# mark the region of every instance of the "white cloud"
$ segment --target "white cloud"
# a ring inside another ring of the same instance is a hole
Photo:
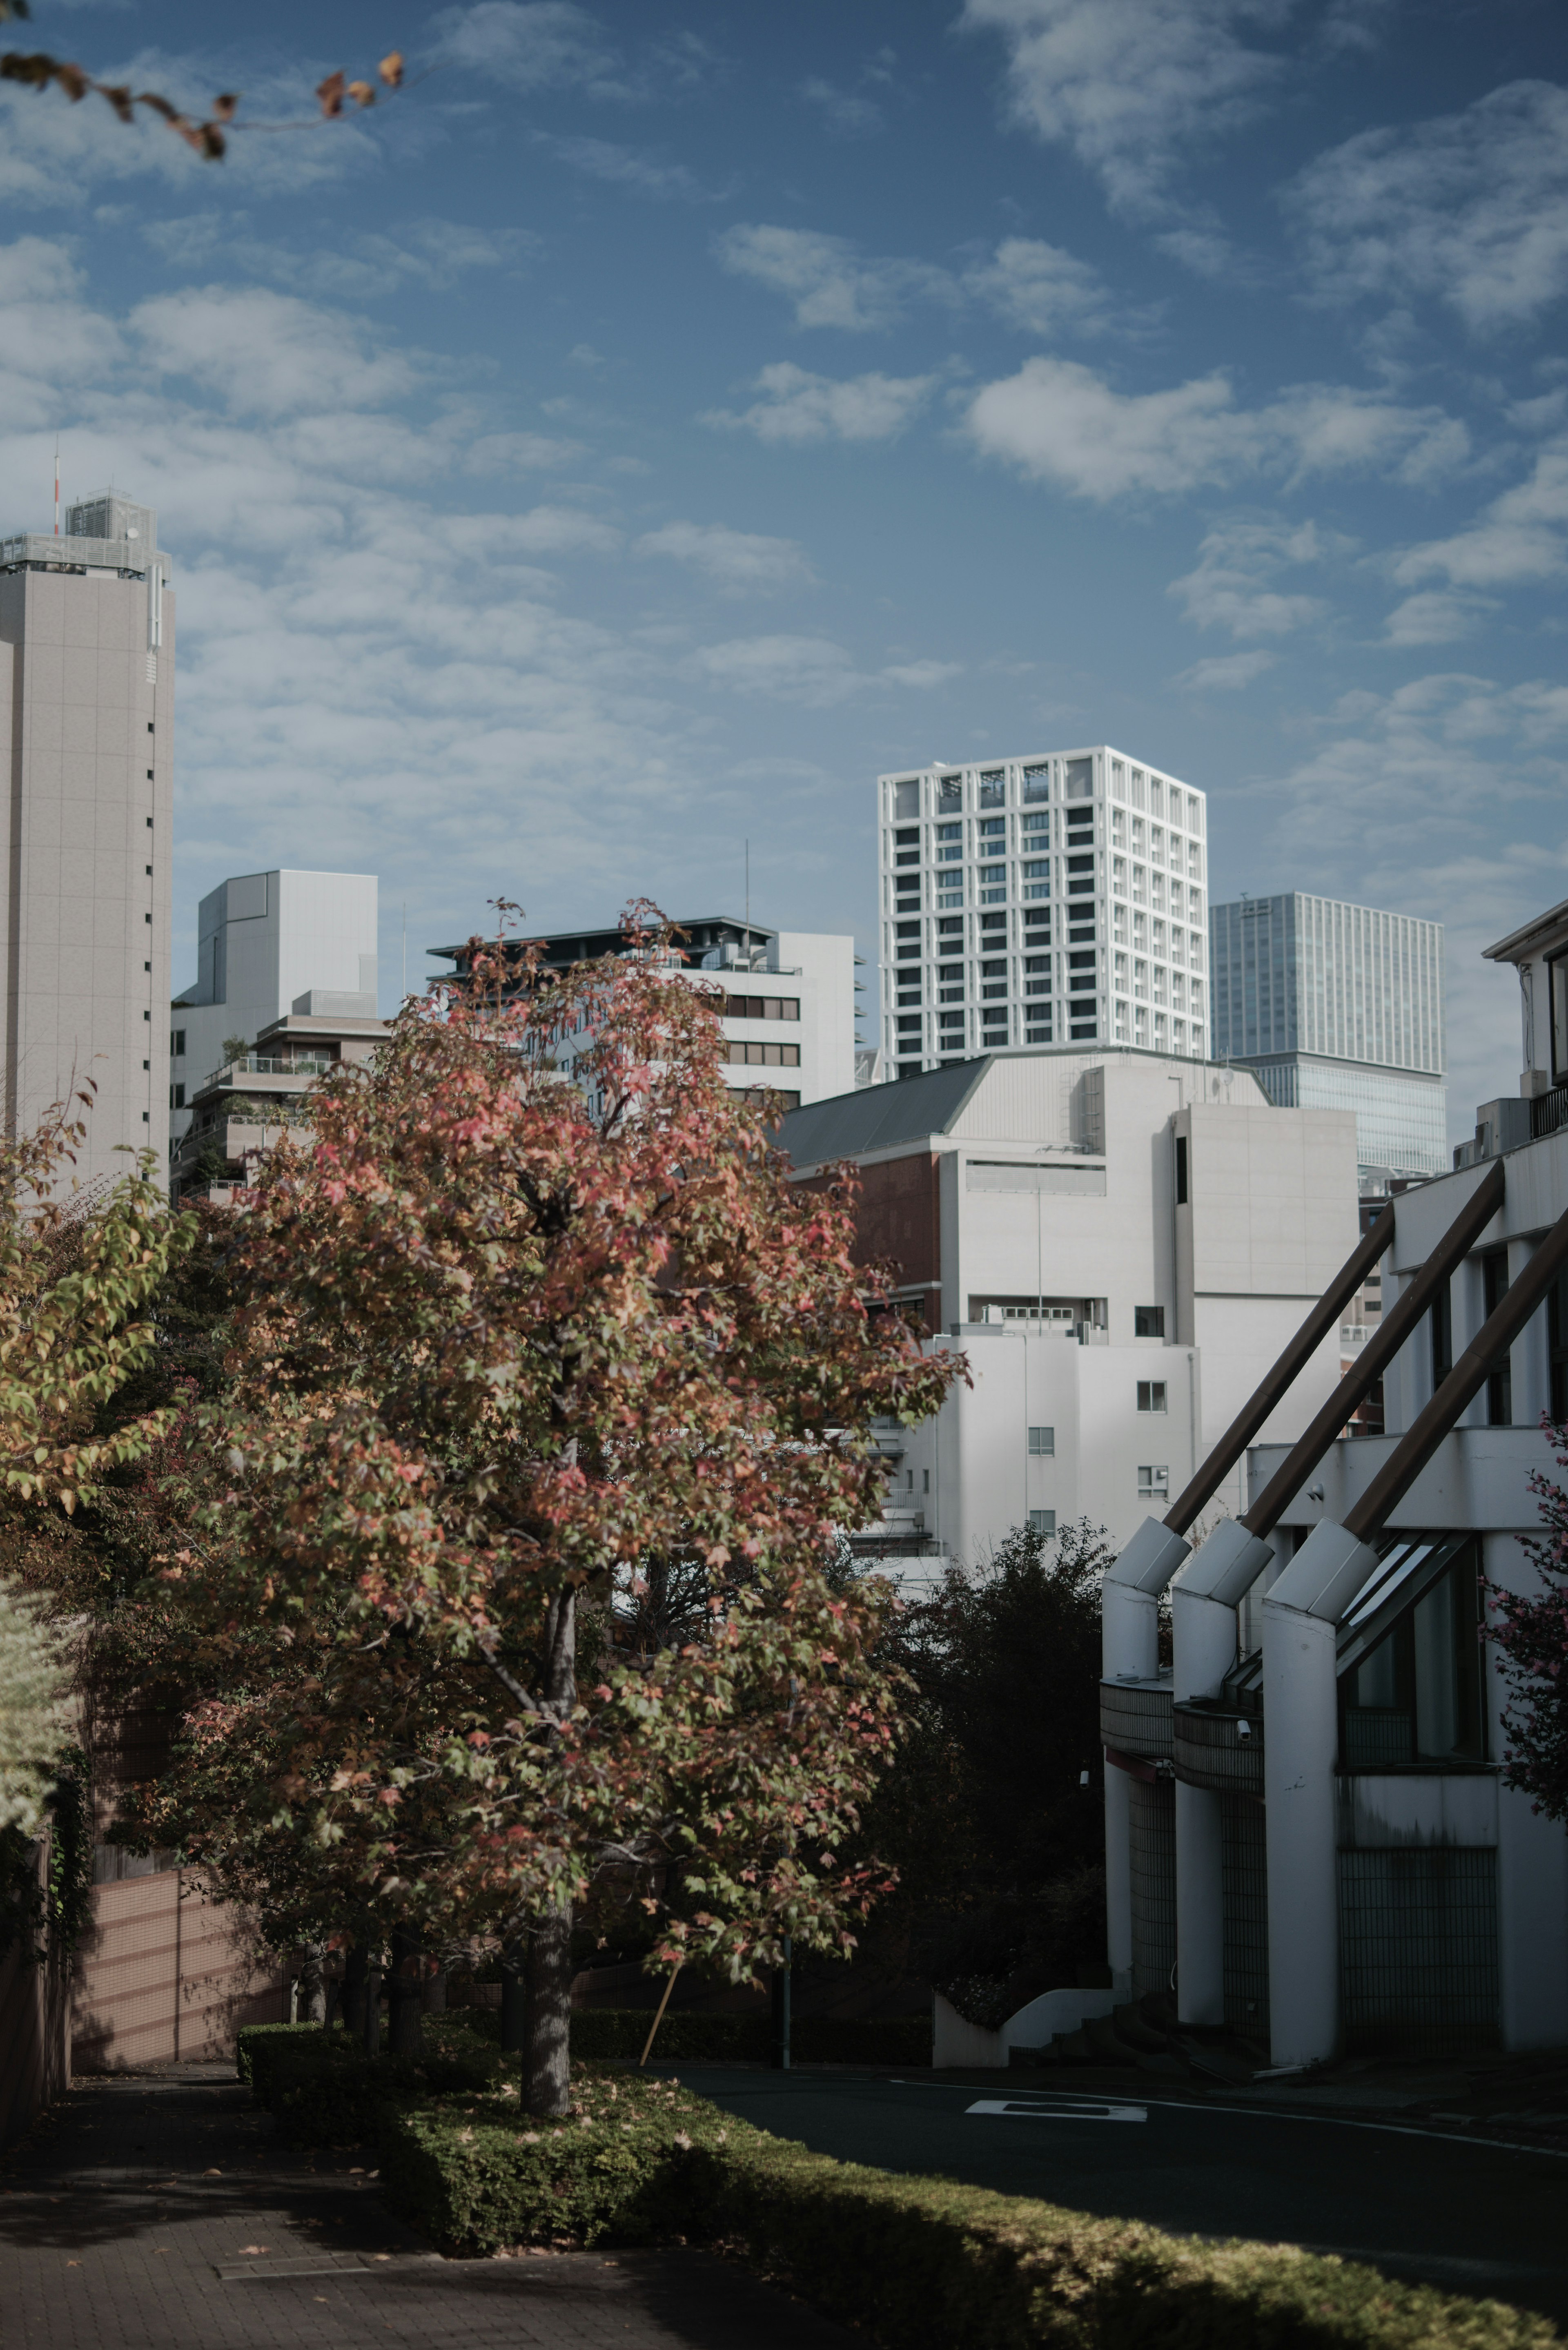
[[[742,693],[761,694],[813,707],[829,706],[843,700],[863,683],[847,651],[827,639],[784,634],[734,639],[702,649],[693,658],[693,668],[709,681]]]
[[[407,394],[420,379],[416,365],[401,354],[378,351],[358,326],[303,301],[260,288],[240,291],[213,286],[153,297],[137,306],[129,323],[141,339],[147,360],[168,375],[186,378],[222,396],[240,413],[276,416],[307,408],[370,406]]]
[[[1237,409],[1230,381],[1218,373],[1162,391],[1124,395],[1079,362],[1034,357],[1013,376],[984,387],[968,409],[967,430],[979,450],[1074,494],[1103,501],[1136,494],[1171,494],[1261,472],[1282,473],[1293,484],[1314,474],[1375,468],[1408,482],[1422,482],[1460,460],[1469,445],[1463,428],[1437,410],[1403,408],[1390,399],[1331,385],[1292,387],[1267,406],[1251,411]]]
[[[170,266],[182,270],[207,269],[216,261],[227,275],[240,274],[273,279],[295,294],[335,299],[369,299],[418,286],[443,293],[470,271],[516,267],[537,254],[542,240],[523,230],[485,231],[437,218],[415,221],[392,233],[363,234],[334,240],[330,246],[303,250],[246,234],[246,214],[213,210],[145,224],[141,232],[149,244]]]
[[[1179,674],[1175,682],[1191,691],[1235,691],[1243,689],[1276,664],[1277,656],[1262,650],[1204,660]]]
[[[898,379],[874,372],[841,381],[812,374],[786,361],[764,367],[752,387],[763,396],[742,413],[711,411],[701,420],[717,427],[749,430],[764,442],[799,444],[835,439],[856,443],[894,439],[927,403],[939,380],[935,375]]]
[[[882,681],[906,690],[923,691],[933,689],[963,673],[963,664],[929,659],[906,663],[897,663],[887,666],[877,673]]]
[[[1452,641],[1472,632],[1480,619],[1496,608],[1492,600],[1440,591],[1428,591],[1407,597],[1388,616],[1385,629],[1385,642],[1395,648],[1417,648]]]
[[[800,327],[831,327],[857,332],[879,330],[897,323],[911,297],[952,298],[954,284],[948,273],[929,264],[891,258],[863,257],[850,240],[834,234],[765,224],[739,224],[721,234],[714,246],[722,266],[731,274],[748,277],[785,296],[793,304]]]
[[[969,269],[963,280],[967,291],[988,304],[1008,323],[1032,335],[1051,338],[1064,331],[1090,331],[1105,326],[1109,307],[1107,292],[1095,270],[1070,254],[1040,240],[1015,237],[1002,241],[992,262]]]
[[[639,556],[665,557],[685,564],[730,591],[763,591],[811,583],[815,576],[801,546],[790,540],[739,532],[722,525],[681,522],[672,523],[639,537],[632,551]]]
[[[577,86],[618,88],[618,62],[602,27],[589,13],[566,0],[477,0],[477,5],[444,9],[434,18],[431,28],[441,59],[520,91]]]
[[[674,199],[701,203],[713,200],[687,166],[664,161],[629,147],[590,137],[553,138],[548,142],[554,153],[569,168],[609,183],[625,186],[661,200]]]
[[[1186,147],[1228,130],[1249,117],[1282,76],[1284,58],[1248,44],[1246,35],[1276,31],[1291,14],[1291,0],[966,0],[961,28],[1000,35],[1006,49],[1012,115],[1047,141],[1063,144],[1099,177],[1113,205],[1136,213],[1161,203],[1177,159]]]
[[[801,84],[800,96],[820,113],[826,127],[839,137],[863,136],[879,131],[884,126],[883,110],[874,100],[842,90],[823,78],[812,78]]]
[[[1316,159],[1296,180],[1286,199],[1305,236],[1309,265],[1321,292],[1334,297],[1426,296],[1449,306],[1477,337],[1526,325],[1568,291],[1568,90],[1542,81],[1516,81],[1492,91],[1459,113],[1416,124],[1366,131]]]
[[[1293,526],[1277,519],[1234,517],[1209,532],[1200,545],[1199,564],[1192,573],[1172,582],[1167,592],[1184,605],[1186,617],[1199,628],[1224,627],[1237,639],[1282,637],[1320,618],[1327,608],[1320,598],[1302,593],[1282,593],[1265,584],[1284,569],[1318,563],[1328,552],[1340,552],[1339,542],[1327,543],[1313,523]],[[1237,662],[1205,663],[1188,676],[1204,682],[1247,682],[1269,664],[1266,657],[1249,669]],[[1228,669],[1234,674],[1228,680],[1220,673]]]
[[[1445,577],[1453,587],[1481,590],[1543,582],[1563,573],[1567,547],[1563,535],[1568,526],[1568,441],[1561,441],[1540,452],[1529,478],[1494,499],[1472,525],[1452,536],[1410,548],[1394,566],[1394,576],[1400,585],[1411,586],[1434,576]]]

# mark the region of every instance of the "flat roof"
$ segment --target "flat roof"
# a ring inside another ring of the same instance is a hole
[[[595,953],[614,952],[622,943],[623,933],[618,920],[611,926],[577,926],[551,932],[521,932],[500,941],[504,953],[516,953],[530,945],[550,948],[573,943],[593,944]],[[729,914],[714,913],[704,916],[670,918],[671,927],[694,939],[699,931],[718,931],[741,941],[748,937],[758,945],[766,944],[779,935],[774,928]],[[430,946],[425,952],[458,960],[467,954],[471,941],[465,939],[460,945]],[[494,942],[487,939],[483,941],[488,946]]]

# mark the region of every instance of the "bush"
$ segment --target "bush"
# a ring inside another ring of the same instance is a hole
[[[256,2100],[275,2113],[290,2142],[299,2147],[358,2145],[378,2141],[389,2114],[424,2096],[482,2092],[498,2077],[503,2059],[453,2018],[426,2018],[426,2050],[421,2057],[367,2056],[343,2033],[313,2024],[248,2027],[238,2035],[237,2069],[250,2082]]]
[[[796,2063],[815,2064],[929,2065],[932,2053],[930,2017],[927,2014],[884,2018],[795,2017],[792,2028],[792,2054]],[[662,2062],[768,2062],[772,2052],[772,2024],[766,2012],[705,2013],[666,2012],[654,2043],[654,2059]],[[571,2014],[570,2042],[573,2057],[639,2059],[653,2019],[653,2010],[579,2010]]]
[[[394,2206],[451,2253],[481,2255],[522,2242],[641,2242],[673,2234],[725,2242],[826,2310],[863,2325],[891,2350],[1146,2350],[1153,2343],[1177,2350],[1546,2350],[1559,2338],[1544,2317],[1389,2282],[1369,2268],[1284,2247],[1202,2241],[932,2178],[903,2178],[835,2161],[731,2119],[673,2082],[590,2070],[579,2078],[571,2117],[555,2124],[523,2116],[509,2083],[481,2097],[406,2109],[389,2123],[380,2155],[382,2184]]]
[[[236,2037],[236,2070],[239,2079],[252,2087],[257,2103],[267,2106],[273,2062],[281,2049],[313,2035],[318,2041],[326,2038],[319,2024],[306,2022],[262,2024],[241,2027]]]

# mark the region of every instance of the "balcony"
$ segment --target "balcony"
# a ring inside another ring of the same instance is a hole
[[[1534,1097],[1530,1104],[1530,1128],[1532,1139],[1545,1139],[1568,1126],[1568,1083]]]
[[[324,1074],[337,1065],[333,1059],[323,1056],[299,1056],[291,1060],[244,1054],[210,1074],[204,1082],[209,1085],[224,1082],[243,1074],[251,1074],[311,1077]]]

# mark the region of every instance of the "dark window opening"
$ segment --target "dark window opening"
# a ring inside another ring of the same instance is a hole
[[[1178,1205],[1189,1203],[1189,1187],[1188,1140],[1186,1137],[1178,1136],[1175,1144],[1175,1197]]]
[[[1560,1274],[1547,1294],[1550,1374],[1550,1415],[1555,1424],[1562,1425],[1568,1415],[1568,1274]]]
[[[1165,1335],[1165,1309],[1159,1305],[1135,1306],[1135,1336],[1162,1338]]]
[[[1453,1367],[1451,1297],[1449,1284],[1444,1284],[1434,1301],[1429,1315],[1433,1393],[1438,1392]]]
[[[1568,954],[1550,960],[1547,966],[1550,1008],[1552,1072],[1553,1084],[1568,1083]]]
[[[1341,1682],[1341,1767],[1350,1771],[1373,1771],[1448,1761],[1478,1762],[1485,1759],[1480,1641],[1480,1592],[1475,1549],[1471,1545]]]
[[[1494,1426],[1511,1426],[1511,1378],[1510,1359],[1506,1357],[1489,1374],[1487,1384],[1488,1424]],[[1506,1247],[1487,1252],[1481,1260],[1485,1319],[1490,1320],[1510,1287]]]

